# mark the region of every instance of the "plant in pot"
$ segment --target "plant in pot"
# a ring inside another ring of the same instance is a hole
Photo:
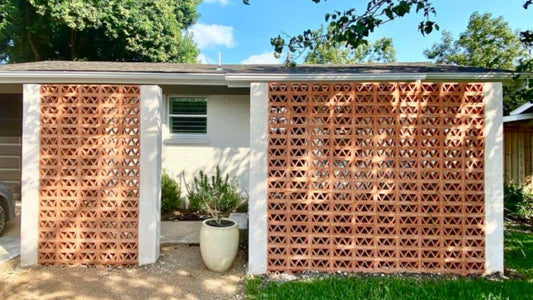
[[[208,177],[204,172],[200,171],[189,188],[189,204],[191,209],[209,213],[211,218],[203,221],[200,232],[200,248],[203,261],[209,270],[217,272],[224,272],[230,268],[234,261],[238,250],[239,236],[239,230],[236,222],[227,218],[227,214],[236,210],[240,203],[240,196],[238,182],[234,179],[230,179],[229,175],[221,176],[219,167],[217,166],[215,175]]]

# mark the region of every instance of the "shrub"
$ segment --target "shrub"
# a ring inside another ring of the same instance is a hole
[[[531,219],[533,216],[533,192],[527,188],[514,182],[510,181],[505,183],[504,188],[504,201],[505,213],[507,217],[516,218]]]
[[[163,171],[161,179],[161,212],[169,212],[179,208],[180,203],[181,191],[180,186],[176,180],[171,177],[164,171]]]
[[[226,215],[236,210],[240,203],[240,189],[237,181],[233,178],[230,179],[229,175],[221,176],[219,167],[217,165],[215,175],[208,177],[202,170],[194,177],[192,185],[188,187],[189,193],[188,197],[189,201],[190,209],[205,213],[210,213],[215,219],[219,219],[219,213]]]

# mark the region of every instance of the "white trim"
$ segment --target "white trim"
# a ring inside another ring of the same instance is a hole
[[[503,117],[503,122],[505,123],[518,121],[527,120],[533,119],[533,113],[527,113],[525,114],[517,114]]]
[[[249,228],[249,254],[248,273],[254,275],[267,273],[267,152],[268,140],[267,136],[268,132],[268,83],[251,83],[250,110],[250,147],[249,178]]]
[[[154,263],[157,259],[159,255],[160,229],[160,203],[161,199],[160,188],[161,164],[161,122],[160,118],[162,105],[162,91],[160,87],[155,85],[143,85],[140,87],[141,109],[140,118],[141,122],[140,127],[140,180],[139,211],[139,217],[138,240],[139,244],[138,253],[138,261],[139,265]]]
[[[36,84],[23,84],[23,122],[22,145],[22,163],[21,186],[21,231],[20,235],[21,239],[21,250],[20,261],[22,266],[36,265],[38,263],[39,201],[39,186],[40,130],[41,125],[40,114],[41,110],[40,85]]]
[[[401,81],[434,80],[474,80],[478,81],[499,80],[508,80],[513,78],[513,73],[455,73],[450,73],[353,73],[349,74],[345,73],[341,73],[301,74],[260,74],[256,73],[250,74],[232,74],[225,77],[229,87],[247,87],[252,82],[285,81]]]
[[[94,83],[105,83],[110,84],[114,83],[129,84],[156,84],[201,85],[216,85],[225,86],[225,74],[195,73],[163,73],[141,72],[130,72],[76,71],[0,71],[0,83]]]
[[[484,159],[485,163],[485,274],[491,274],[504,271],[504,247],[503,198],[503,128],[502,117],[503,113],[502,100],[502,84],[498,82],[496,83],[484,83],[484,90],[485,112],[485,155]]]
[[[249,87],[251,82],[286,81],[405,81],[428,80],[475,80],[479,81],[500,80],[508,80],[513,79],[514,73],[499,73],[495,72],[481,73],[453,72],[441,73],[437,72],[433,73],[339,73],[299,74],[253,73],[218,74],[208,73],[173,73],[151,72],[79,71],[0,71],[0,83],[113,83],[130,84],[209,85],[235,87]]]

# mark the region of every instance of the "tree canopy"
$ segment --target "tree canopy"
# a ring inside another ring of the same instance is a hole
[[[431,48],[424,51],[426,57],[438,63],[464,65],[487,68],[496,68],[521,71],[530,71],[531,57],[526,49],[532,45],[522,42],[519,34],[513,32],[509,25],[502,17],[494,18],[489,13],[481,14],[477,13],[472,14],[466,30],[455,40],[449,31],[443,31],[441,42],[434,44]],[[525,102],[532,98],[533,92],[521,78],[517,78],[514,83],[504,86],[504,114],[506,115]]]
[[[521,43],[518,35],[513,32],[508,23],[501,17],[494,18],[490,13],[480,14],[476,12],[471,15],[466,30],[460,34],[458,39],[454,40],[450,32],[444,31],[440,42],[434,44],[431,48],[424,51],[424,55],[429,59],[439,63],[463,65],[473,66],[487,68],[514,69],[519,62],[519,59],[527,56],[526,49]]]
[[[142,0],[118,1],[96,0],[0,0],[0,59],[4,62],[20,62],[42,60],[92,60],[178,62],[196,62],[198,50],[191,37],[184,30],[194,23],[198,16],[196,8],[201,0]]]
[[[381,38],[373,42],[362,44],[355,49],[353,49],[348,45],[342,45],[337,47],[326,41],[322,44],[318,44],[305,56],[305,63],[316,64],[352,64],[360,62],[366,62],[370,63],[375,62],[393,62],[396,60],[395,55],[395,50],[393,44],[393,40],[390,38]],[[321,29],[314,34],[320,35],[323,29]]]

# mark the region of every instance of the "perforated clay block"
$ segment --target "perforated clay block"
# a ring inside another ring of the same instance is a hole
[[[327,272],[417,272],[466,274],[482,274],[484,270],[484,111],[482,83],[281,83],[269,83],[268,182],[268,238],[267,267],[269,272],[301,272],[307,270]]]
[[[137,264],[138,254],[138,234],[139,172],[140,86],[104,85],[41,85],[40,174],[39,209],[38,264],[49,264],[128,265]]]

